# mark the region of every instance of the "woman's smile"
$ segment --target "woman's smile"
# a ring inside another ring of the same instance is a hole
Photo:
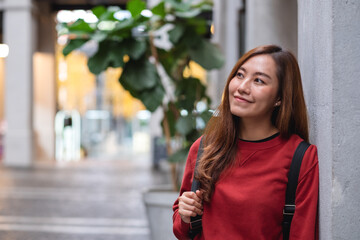
[[[251,103],[253,102],[249,100],[240,96],[234,96],[234,97],[238,102],[243,103]]]

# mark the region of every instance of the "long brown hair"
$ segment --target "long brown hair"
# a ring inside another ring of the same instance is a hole
[[[303,92],[299,67],[296,59],[292,53],[275,45],[268,45],[258,47],[249,51],[238,60],[227,79],[226,85],[223,92],[223,98],[221,103],[214,115],[210,120],[205,130],[204,137],[204,152],[197,168],[197,178],[201,184],[201,188],[204,192],[204,200],[209,202],[216,182],[223,171],[234,163],[236,152],[237,154],[237,140],[239,136],[239,118],[230,112],[229,94],[228,90],[230,81],[233,79],[238,70],[246,61],[255,56],[265,54],[270,55],[276,63],[277,69],[276,73],[279,83],[279,97],[282,104],[273,111],[271,120],[273,124],[280,132],[280,136],[284,138],[289,138],[292,134],[296,134],[308,142],[308,123],[307,112]]]

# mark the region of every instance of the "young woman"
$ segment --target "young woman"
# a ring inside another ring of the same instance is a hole
[[[223,94],[223,98],[216,115],[210,121],[203,136],[204,151],[198,165],[196,178],[200,181],[200,190],[191,193],[191,187],[200,139],[195,142],[189,152],[179,197],[174,204],[173,227],[175,236],[179,239],[189,239],[190,216],[202,215],[202,232],[195,239],[217,240],[221,239],[256,240],[282,239],[282,224],[288,173],[293,155],[301,140],[309,141],[307,113],[303,93],[300,73],[296,58],[289,52],[277,46],[269,45],[253,49],[240,58],[229,75]],[[308,240],[317,239],[318,169],[317,146],[311,145],[304,155],[299,175],[296,196],[296,209],[291,225],[290,240]]]

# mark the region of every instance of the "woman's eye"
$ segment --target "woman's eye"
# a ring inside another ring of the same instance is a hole
[[[259,78],[257,78],[256,77],[255,82],[258,83],[264,84],[265,82]]]
[[[243,78],[245,76],[240,72],[239,72],[235,75],[239,78]]]

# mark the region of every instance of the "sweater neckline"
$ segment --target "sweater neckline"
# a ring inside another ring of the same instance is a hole
[[[238,139],[238,145],[239,145],[241,149],[259,149],[257,150],[269,148],[279,145],[285,140],[279,135],[281,134],[277,133],[273,135],[264,139],[255,141],[250,141],[246,140]]]
[[[240,138],[241,141],[248,142],[252,142],[256,143],[265,142],[270,140],[280,135],[280,132],[278,132],[270,136],[260,140],[245,140]]]

